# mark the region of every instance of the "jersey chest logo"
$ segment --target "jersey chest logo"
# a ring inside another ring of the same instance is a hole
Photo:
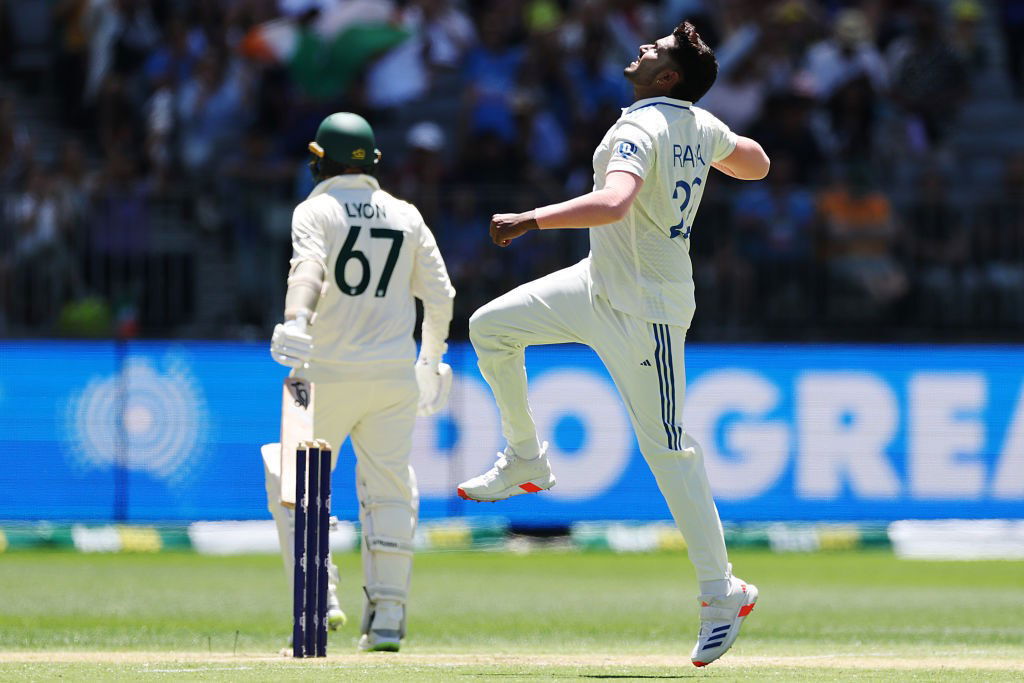
[[[637,146],[633,143],[629,141],[622,141],[617,145],[616,155],[625,158],[635,156],[637,151]]]

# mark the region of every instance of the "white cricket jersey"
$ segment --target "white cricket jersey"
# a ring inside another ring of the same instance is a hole
[[[325,283],[310,333],[313,338],[313,356],[306,376],[315,380],[330,377],[332,370],[344,373],[366,363],[397,363],[411,370],[416,353],[413,331],[416,315],[414,297],[424,301],[424,332],[428,326],[440,327],[440,343],[446,338],[455,294],[434,237],[415,207],[383,191],[373,176],[361,174],[335,176],[319,183],[294,211],[292,225],[293,254],[291,265],[310,260],[319,263],[325,270]]]
[[[667,97],[641,99],[628,108],[606,134],[593,155],[594,190],[604,187],[606,174],[611,171],[628,171],[644,179],[643,185],[623,220],[590,229],[590,268],[595,287],[616,309],[648,321],[688,327],[695,311],[694,285],[689,254],[690,234],[712,163],[730,155],[736,146],[736,135],[712,114],[687,102]]]

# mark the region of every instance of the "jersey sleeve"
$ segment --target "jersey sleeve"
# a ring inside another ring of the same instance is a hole
[[[323,226],[323,221],[319,220],[309,201],[299,204],[293,212],[291,233],[292,239],[293,253],[290,263],[292,272],[298,264],[305,261],[311,261],[319,264],[326,274],[329,247],[326,232]]]
[[[613,133],[610,147],[611,155],[606,168],[606,173],[613,171],[624,171],[634,174],[641,178],[646,178],[648,172],[653,166],[655,159],[654,143],[650,135],[638,126],[627,121],[619,125]]]
[[[416,209],[410,205],[410,216],[413,223],[413,234],[416,238],[416,252],[414,258],[412,278],[412,294],[423,302],[424,314],[422,325],[422,355],[432,358],[439,358],[443,355],[450,324],[453,314],[453,301],[455,293],[435,238]]]
[[[711,133],[712,147],[713,151],[712,158],[712,162],[718,162],[729,156],[735,149],[737,142],[737,135],[729,129],[727,125],[712,115],[708,114],[707,120]]]

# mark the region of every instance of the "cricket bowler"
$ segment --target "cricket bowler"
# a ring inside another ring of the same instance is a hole
[[[697,666],[705,666],[729,650],[758,597],[757,587],[732,575],[718,513],[712,496],[699,444],[685,431],[681,419],[685,385],[684,342],[696,306],[689,248],[695,216],[712,167],[735,178],[754,181],[767,175],[770,162],[758,142],[735,134],[710,113],[694,105],[716,81],[717,59],[690,22],[683,22],[669,35],[639,47],[639,57],[623,70],[633,87],[635,100],[606,134],[593,155],[594,189],[587,195],[518,214],[494,214],[489,227],[493,242],[502,247],[533,229],[589,228],[591,252],[582,262],[521,286],[478,309],[470,319],[470,338],[478,356],[479,367],[495,396],[507,445],[492,469],[459,485],[458,495],[469,500],[493,501],[552,488],[556,481],[528,406],[524,351],[529,345],[577,342],[593,348],[609,371],[625,403],[642,452],[685,540],[700,583],[700,630],[690,659]]]
[[[415,416],[431,414],[444,406],[451,383],[450,370],[443,360],[455,294],[434,236],[415,207],[381,189],[374,173],[381,156],[370,124],[356,113],[334,113],[322,121],[309,147],[315,187],[294,212],[292,222],[293,255],[290,262],[283,324],[275,326],[270,351],[274,361],[293,369],[290,377],[306,378],[315,390],[312,433],[334,446],[334,466],[343,442],[350,436],[356,456],[356,491],[360,512],[365,600],[359,649],[397,652],[405,632],[405,613],[412,569],[413,537],[418,515],[418,492],[410,457]],[[272,465],[281,448],[263,447],[268,505],[276,523],[287,575],[292,582],[294,522],[290,511],[281,504],[281,477]],[[333,631],[345,621],[336,595],[337,568],[330,562],[328,620]],[[413,333],[416,316],[414,297],[423,301],[422,342],[418,358]]]

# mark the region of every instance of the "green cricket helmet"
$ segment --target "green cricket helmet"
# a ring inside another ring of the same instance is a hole
[[[379,161],[382,153],[376,148],[373,129],[363,117],[349,112],[338,112],[326,117],[319,126],[314,141],[309,143],[308,148],[319,160],[328,159],[337,164],[344,166],[373,168]]]

